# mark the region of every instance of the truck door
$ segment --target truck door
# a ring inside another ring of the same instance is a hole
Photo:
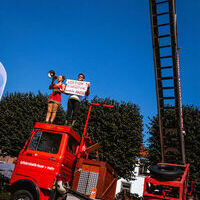
[[[62,134],[50,132],[48,131],[36,131],[31,141],[29,146],[23,154],[19,162],[20,167],[18,169],[18,174],[25,175],[23,176],[29,177],[39,183],[40,187],[45,188],[51,187],[53,183],[53,181],[60,166],[59,159],[61,142],[62,140]]]
[[[76,150],[79,144],[71,135],[69,135],[65,153],[64,160],[63,159],[62,174],[66,177],[66,181],[71,181],[72,179],[72,178],[74,171],[76,163]]]

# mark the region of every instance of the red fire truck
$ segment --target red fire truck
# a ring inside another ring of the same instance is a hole
[[[88,153],[96,148],[96,146],[88,147],[90,140],[86,135],[86,129],[90,112],[92,107],[90,107],[82,139],[72,128],[62,126],[40,123],[36,123],[31,136],[24,147],[21,151],[10,183],[11,187],[12,197],[15,200],[27,199],[28,200],[36,200],[75,199],[66,194],[70,193],[78,199],[91,199],[88,197],[109,200],[114,200],[117,175],[112,168],[106,163],[88,159]],[[169,199],[170,200],[180,200],[193,199],[188,194],[187,189],[189,174],[189,164],[186,164],[185,158],[184,135],[181,94],[178,44],[177,37],[177,25],[175,0],[149,0],[150,6],[153,48],[157,98],[161,152],[162,162],[150,167],[150,175],[145,178],[143,197],[147,200]],[[173,112],[173,124],[167,125],[167,113]]]
[[[24,147],[20,152],[10,183],[12,196],[12,200],[20,200],[24,199],[29,200],[46,200],[67,199],[72,200],[97,198],[99,199],[114,200],[115,196],[115,191],[117,179],[117,175],[114,171],[111,166],[104,162],[88,159],[89,153],[97,149],[100,145],[91,145],[91,139],[86,134],[86,129],[91,109],[93,105],[99,105],[101,104],[91,103],[84,131],[82,138],[70,127],[36,122],[30,138],[26,143]],[[113,107],[108,105],[102,105],[108,107]]]

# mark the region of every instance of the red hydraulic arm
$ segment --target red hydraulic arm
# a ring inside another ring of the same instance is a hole
[[[86,134],[87,128],[88,123],[90,115],[92,108],[92,106],[100,106],[112,108],[115,106],[111,105],[96,103],[90,103],[90,107],[89,108],[87,117],[83,133],[79,149],[79,152],[77,158],[80,158],[81,157],[81,153],[83,150],[83,148],[85,141]]]

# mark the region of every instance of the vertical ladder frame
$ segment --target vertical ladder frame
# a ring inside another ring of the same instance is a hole
[[[160,1],[156,0],[149,0],[150,6],[151,25],[152,35],[153,52],[154,66],[156,87],[157,101],[157,106],[159,122],[160,141],[162,162],[171,162],[167,157],[167,153],[175,151],[175,152],[179,153],[180,157],[179,161],[176,161],[180,164],[185,164],[185,156],[184,135],[182,107],[181,90],[180,76],[179,55],[178,49],[177,26],[176,9],[175,0],[164,0]],[[168,132],[170,132],[170,128],[165,126],[164,115],[165,117],[165,112],[167,108],[174,109],[175,118],[175,122],[176,126],[174,130],[175,130],[178,143],[177,142],[177,147],[171,147],[166,145],[165,142],[167,138]],[[162,70],[166,69],[169,68],[173,68],[173,77],[162,77]],[[162,35],[159,35],[159,26],[170,26],[170,33]],[[168,12],[158,13],[157,6],[161,4],[168,4]],[[158,24],[159,19],[157,18],[162,15],[169,15],[169,23]],[[167,59],[172,58],[172,67],[168,66],[163,67],[162,64],[161,59]],[[171,41],[171,44],[168,44],[161,47],[160,44],[160,40],[165,37],[169,37]],[[163,80],[167,80],[172,78],[174,87],[163,87]],[[174,97],[164,97],[164,89],[173,89]],[[165,106],[164,99],[174,99],[174,108]],[[171,48],[171,55],[163,56],[160,51],[161,48]]]

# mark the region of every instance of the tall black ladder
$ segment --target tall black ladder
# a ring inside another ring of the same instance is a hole
[[[156,86],[157,100],[159,123],[160,138],[161,150],[162,162],[174,163],[181,164],[185,164],[184,132],[183,123],[182,108],[181,91],[180,78],[179,57],[177,35],[176,9],[175,0],[150,0],[150,9],[153,47],[154,63]],[[167,121],[167,116],[170,112],[174,114],[170,124]]]

